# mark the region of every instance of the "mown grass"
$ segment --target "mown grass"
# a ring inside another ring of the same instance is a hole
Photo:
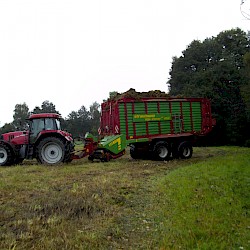
[[[0,168],[0,249],[180,249],[247,249],[249,245],[249,160],[250,150],[246,149],[229,147],[225,148],[195,148],[193,158],[187,161],[175,160],[168,162],[138,161],[131,160],[128,155],[120,159],[106,163],[90,163],[86,160],[74,161],[69,165],[62,165],[54,167],[47,167],[28,162],[21,166]]]
[[[249,249],[250,245],[250,222],[249,218],[250,200],[250,149],[226,148],[226,155],[213,158],[172,172],[161,180],[156,189],[162,201],[159,211],[156,213],[157,227],[158,232],[157,236],[158,240],[157,245],[164,249],[177,249],[181,248],[188,249]]]

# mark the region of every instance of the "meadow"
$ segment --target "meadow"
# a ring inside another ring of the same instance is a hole
[[[36,161],[26,161],[21,165],[0,168],[0,249],[250,249],[250,221],[249,217],[250,199],[250,149],[237,147],[210,147],[208,148],[194,148],[194,153],[192,158],[188,160],[173,160],[165,162],[159,162],[147,160],[134,160],[127,154],[121,158],[107,163],[97,162],[90,162],[85,158],[65,165],[51,166],[38,165]]]

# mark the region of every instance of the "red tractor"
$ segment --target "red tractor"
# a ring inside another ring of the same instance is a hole
[[[74,147],[72,136],[67,132],[61,130],[60,119],[60,115],[56,114],[46,113],[41,114],[33,114],[28,118],[29,122],[29,130],[12,132],[7,133],[0,135],[0,166],[11,165],[21,163],[25,159],[31,159],[36,158],[40,163],[45,164],[52,165],[57,164],[63,162],[69,162],[73,159],[73,155]]]

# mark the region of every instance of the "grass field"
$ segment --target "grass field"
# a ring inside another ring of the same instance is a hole
[[[250,249],[250,221],[249,217],[250,199],[250,149],[234,147],[216,147],[214,148],[195,148],[193,157],[188,160],[174,160],[167,162],[159,162],[140,160],[131,160],[128,154],[121,158],[107,163],[89,162],[85,159],[74,161],[70,164],[51,167],[39,165],[34,161],[13,167],[0,167],[0,249]]]

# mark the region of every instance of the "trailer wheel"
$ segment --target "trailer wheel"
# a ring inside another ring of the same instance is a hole
[[[16,158],[14,162],[14,164],[21,164],[22,163],[24,159],[20,158]]]
[[[0,145],[0,166],[9,166],[13,164],[14,158],[13,154],[10,148],[6,144],[2,143]]]
[[[133,145],[130,147],[130,156],[134,159],[140,159],[140,155],[137,151],[136,147]]]
[[[189,142],[182,142],[178,147],[178,153],[179,157],[183,159],[187,159],[191,158],[193,153],[193,149],[191,143]]]
[[[106,152],[103,157],[102,159],[101,157],[101,161],[104,162],[109,162],[111,158],[110,155],[110,153],[108,152]]]
[[[154,147],[153,152],[154,158],[157,160],[169,160],[169,159],[171,155],[171,151],[169,146],[167,142],[161,141],[159,142],[157,142]]]
[[[40,163],[49,165],[53,165],[62,163],[64,161],[65,153],[65,148],[63,142],[58,138],[51,137],[47,137],[40,142],[37,148],[37,158]]]

